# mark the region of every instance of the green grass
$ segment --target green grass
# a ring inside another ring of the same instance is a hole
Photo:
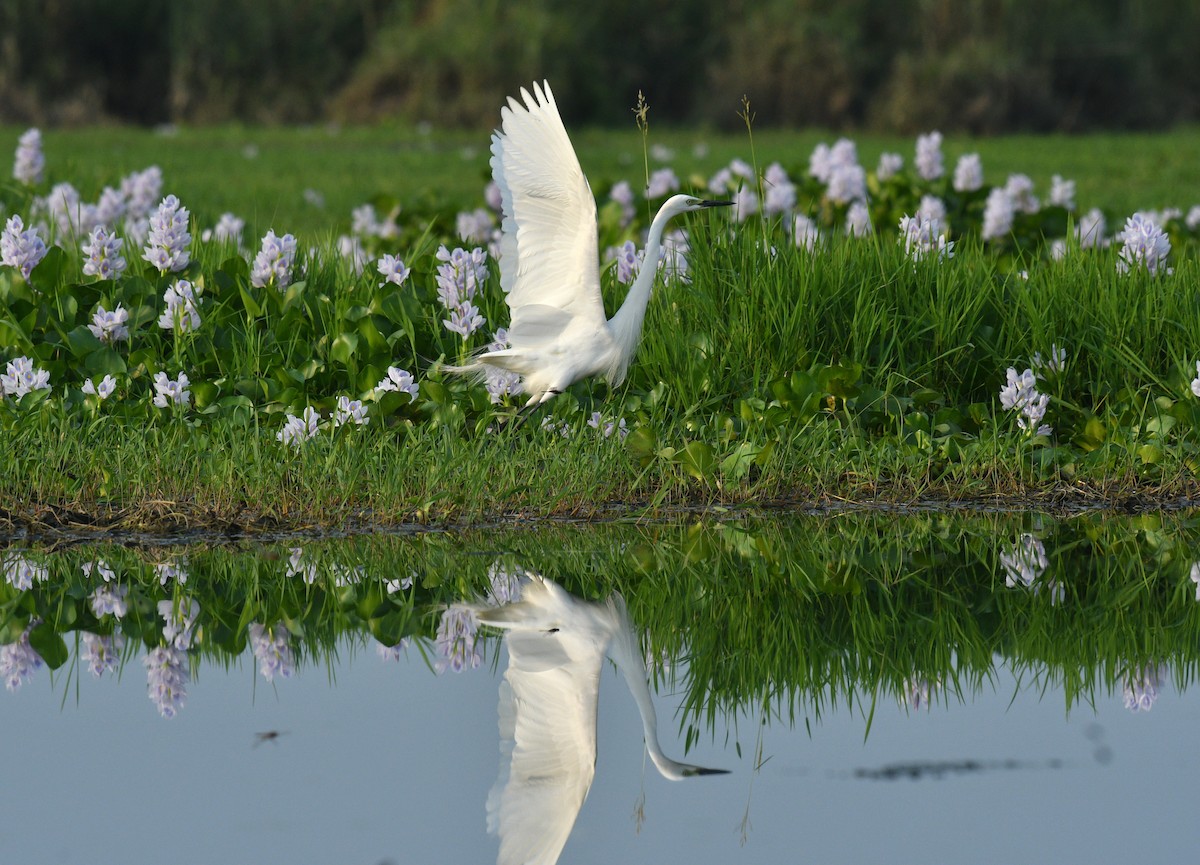
[[[229,245],[194,242],[187,277],[203,287],[202,326],[176,336],[155,324],[172,279],[138,264],[116,283],[83,278],[76,242],[66,239],[26,281],[9,268],[0,270],[0,360],[26,355],[51,374],[54,391],[0,401],[0,450],[11,455],[0,478],[0,502],[11,522],[93,520],[131,525],[193,525],[213,520],[275,525],[487,520],[502,514],[597,515],[614,506],[686,506],[843,498],[882,501],[1014,497],[1115,501],[1129,496],[1196,497],[1200,403],[1188,389],[1200,351],[1197,233],[1171,222],[1173,275],[1119,274],[1116,249],[1081,250],[1072,242],[1061,262],[1050,258],[1045,241],[1069,233],[1071,216],[1059,207],[1018,218],[1008,239],[984,244],[977,231],[986,190],[965,196],[906,175],[875,187],[871,204],[877,235],[846,239],[839,231],[844,211],[823,200],[815,182],[801,183],[800,205],[823,224],[827,239],[814,254],[794,247],[788,226],[756,218],[736,227],[723,212],[688,221],[690,280],[661,283],[651,301],[641,350],[622,389],[582,382],[523,427],[513,427],[510,406],[492,407],[482,387],[443,378],[432,361],[479,348],[508,316],[493,275],[476,301],[490,324],[466,344],[444,327],[435,291],[436,248],[450,238],[456,201],[472,205],[482,182],[482,154],[465,160],[459,152],[468,137],[416,136],[411,148],[392,148],[383,130],[242,130],[223,128],[164,137],[120,128],[47,136],[50,157],[73,142],[78,156],[63,160],[88,198],[88,169],[114,183],[125,170],[156,161],[203,226],[226,208],[257,217],[299,214],[319,226],[299,241],[308,272],[285,292],[250,285],[247,263]],[[404,201],[398,239],[367,241],[372,256],[395,251],[413,268],[405,285],[382,284],[371,266],[360,276],[330,246],[336,220],[374,191]],[[1067,368],[1043,382],[1054,436],[1029,436],[998,403],[1007,367],[1022,370],[1056,344],[1068,350]],[[889,228],[928,191],[944,196],[957,243],[953,259],[911,261]],[[290,449],[275,440],[285,416],[313,406],[328,416],[339,396],[366,399],[373,421]],[[1195,134],[1094,138],[1092,152],[1118,153],[1127,166],[1196,146]],[[190,376],[194,402],[185,412],[153,408],[151,380],[159,371]],[[86,330],[97,305],[130,310],[131,343],[104,346]],[[1030,155],[1023,169],[1036,176],[1061,139],[977,142]],[[755,136],[759,167],[789,144],[802,171],[812,136]],[[371,394],[392,364],[413,372],[421,396]],[[116,376],[119,396],[101,405],[78,392],[85,377]],[[611,203],[601,208],[601,249],[631,237]],[[584,423],[595,412],[627,423],[628,440],[607,439]],[[610,134],[581,136],[584,163],[597,151],[620,166]],[[308,181],[326,188],[328,213],[301,202]],[[727,158],[718,148],[749,157],[726,139],[711,144],[707,175]],[[1138,201],[1160,207],[1177,191],[1173,180]],[[1111,156],[1094,156],[1087,182],[1102,184]],[[606,304],[615,311],[625,290],[606,272]],[[691,134],[676,133],[682,173]],[[542,419],[572,431],[568,439],[538,427]],[[1087,149],[1077,141],[1061,150],[1078,159]],[[241,154],[252,137],[260,149],[253,160]]]
[[[247,630],[252,621],[284,631],[304,676],[345,650],[415,640],[409,651],[436,657],[434,639],[445,606],[485,595],[493,571],[538,570],[581,597],[598,601],[619,590],[645,634],[648,656],[673,661],[659,679],[680,675],[681,719],[691,742],[718,717],[759,717],[788,724],[846,702],[867,716],[878,700],[903,699],[914,682],[929,682],[936,701],[954,702],[989,684],[999,666],[1008,665],[1033,687],[1062,686],[1067,709],[1118,692],[1134,671],[1165,663],[1178,688],[1194,682],[1200,660],[1200,609],[1190,575],[1199,529],[1194,514],[1122,516],[1093,513],[1058,519],[1043,514],[845,513],[805,517],[502,527],[451,532],[374,533],[336,541],[304,542],[298,561],[290,561],[293,542],[142,547],[109,543],[5,549],[0,561],[7,575],[20,556],[45,570],[26,590],[0,579],[0,645],[12,643],[31,627],[30,642],[51,667],[79,676],[79,633],[124,634],[129,675],[145,651],[163,643],[159,600],[197,601],[200,610],[192,656],[227,664],[247,655]],[[96,616],[89,599],[101,582],[84,574],[83,565],[103,561],[128,591],[125,617]],[[1046,565],[1028,574],[1029,585],[1001,559],[1025,544],[1043,550]],[[154,564],[182,563],[187,582],[161,581]],[[497,640],[478,646],[482,661],[496,657]],[[398,591],[387,583],[412,574],[413,586]]]

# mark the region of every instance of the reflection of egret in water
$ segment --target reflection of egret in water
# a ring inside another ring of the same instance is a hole
[[[620,594],[613,594],[605,603],[592,603],[573,597],[549,579],[531,574],[519,601],[495,608],[475,607],[480,622],[503,629],[510,661],[500,688],[499,717],[502,757],[499,777],[487,800],[488,830],[500,836],[499,863],[553,863],[557,860],[593,781],[596,755],[596,719],[599,679],[606,648],[612,644],[612,654],[639,706],[648,754],[664,777],[675,780],[694,775],[725,773],[675,761],[664,755],[658,743],[655,715],[639,643]]]

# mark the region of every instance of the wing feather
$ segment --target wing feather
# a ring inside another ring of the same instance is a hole
[[[511,313],[509,340],[514,347],[543,344],[546,336],[547,307],[562,311],[562,321],[599,325],[605,321],[599,278],[596,203],[563,125],[549,84],[533,86],[533,94],[521,88],[523,104],[510,97],[502,112],[501,129],[493,134],[491,168],[501,193],[503,213],[500,246],[501,281]]]

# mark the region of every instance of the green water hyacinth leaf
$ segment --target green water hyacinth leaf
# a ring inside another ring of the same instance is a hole
[[[67,257],[63,250],[57,246],[51,246],[45,256],[31,272],[29,282],[38,289],[48,292],[52,289],[57,288],[66,265]]]
[[[344,364],[349,362],[354,355],[358,347],[359,341],[359,336],[354,333],[342,333],[337,336],[331,345],[330,354],[330,359]]]
[[[754,465],[761,467],[767,463],[776,443],[772,441],[763,446],[747,441],[743,441],[737,445],[733,451],[723,459],[720,466],[722,475],[727,478],[740,479],[746,476]]]
[[[34,627],[29,634],[29,643],[51,670],[57,669],[67,662],[69,654],[64,638],[58,634],[50,624],[44,623]]]
[[[0,347],[19,350],[18,353],[27,354],[32,348],[33,344],[26,330],[16,320],[9,318],[0,318]]]
[[[106,375],[124,375],[127,371],[126,363],[119,353],[110,346],[103,344],[100,348],[90,353],[84,360],[84,367],[92,377],[102,377]]]
[[[1163,450],[1158,445],[1148,444],[1138,448],[1137,453],[1139,457],[1145,465],[1152,465],[1157,463],[1163,458],[1164,454]]]
[[[648,466],[654,460],[657,453],[657,437],[653,429],[646,426],[640,426],[628,435],[625,443],[631,457],[643,467]]]
[[[710,477],[715,473],[718,463],[712,448],[707,443],[699,441],[692,441],[675,454],[674,460],[678,462],[688,474],[699,480],[704,480]]]

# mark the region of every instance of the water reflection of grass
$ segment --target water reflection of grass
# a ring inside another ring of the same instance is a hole
[[[1062,686],[1069,706],[1090,702],[1115,689],[1137,688],[1164,664],[1181,688],[1192,682],[1200,655],[1200,607],[1192,571],[1197,522],[1191,514],[1120,519],[1086,514],[1069,520],[1007,515],[965,518],[932,513],[902,517],[884,514],[635,526],[627,524],[353,539],[305,544],[300,553],[275,545],[227,546],[194,551],[82,545],[55,552],[11,547],[0,555],[0,639],[10,676],[22,645],[36,652],[44,663],[72,675],[87,675],[95,637],[120,637],[113,649],[130,665],[154,648],[176,646],[175,664],[200,657],[228,664],[243,656],[272,676],[333,663],[342,650],[407,642],[437,665],[470,666],[495,653],[496,645],[451,645],[438,628],[443,608],[459,599],[485,596],[502,574],[522,566],[541,570],[581,596],[596,600],[621,590],[636,621],[647,629],[646,647],[652,666],[667,680],[681,670],[682,722],[692,739],[718,718],[746,712],[794,723],[845,702],[869,715],[878,699],[951,701],[989,684],[997,663],[1007,664],[1034,687]],[[192,609],[192,634],[180,641],[166,620]],[[117,595],[120,618],[95,599]]]

